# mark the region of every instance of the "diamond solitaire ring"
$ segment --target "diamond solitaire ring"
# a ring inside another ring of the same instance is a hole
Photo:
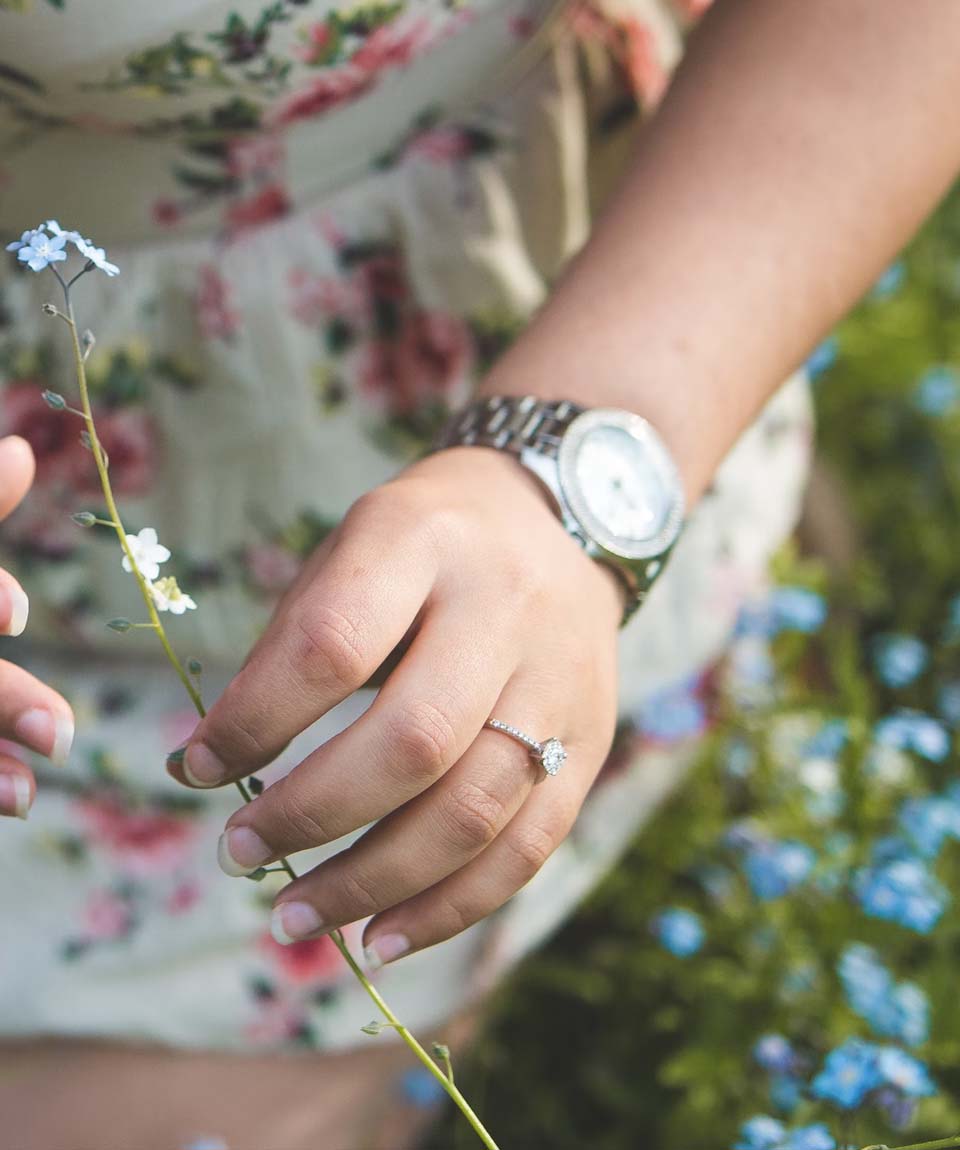
[[[567,752],[559,738],[551,737],[541,743],[512,726],[496,719],[486,721],[485,726],[503,733],[526,747],[532,756],[540,762],[546,772],[551,775],[556,775],[567,758]]]

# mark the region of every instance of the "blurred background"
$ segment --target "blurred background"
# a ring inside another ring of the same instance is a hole
[[[698,767],[581,912],[497,994],[492,1021],[457,1078],[502,1145],[517,1150],[597,1150],[718,1148],[824,1150],[833,1145],[904,1144],[945,1137],[960,1129],[960,996],[957,992],[960,916],[952,896],[960,871],[960,782],[955,746],[960,708],[960,197],[956,192],[808,363],[818,410],[819,453],[801,531],[776,564],[777,588],[743,614],[735,642],[721,669],[650,708],[645,737],[659,743],[706,732]],[[472,1147],[470,1129],[449,1114],[428,1140],[430,1150]]]

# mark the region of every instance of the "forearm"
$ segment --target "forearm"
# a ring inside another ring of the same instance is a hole
[[[634,164],[590,239],[535,320],[484,381],[483,394],[527,393],[636,410],[656,424],[677,458],[691,503],[702,493],[720,460],[769,395],[869,285],[944,193],[960,166],[960,4],[952,0],[720,0],[698,33],[664,104],[644,133]]]

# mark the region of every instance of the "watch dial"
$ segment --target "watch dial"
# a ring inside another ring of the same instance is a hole
[[[663,529],[670,507],[670,494],[663,476],[642,444],[624,428],[600,424],[585,435],[576,455],[575,472],[577,485],[589,511],[610,533],[622,539],[639,541],[651,538]]]

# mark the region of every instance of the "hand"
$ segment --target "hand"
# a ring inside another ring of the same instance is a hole
[[[73,739],[74,721],[70,707],[61,696],[19,667],[0,660],[0,738],[14,741],[50,758],[60,766],[65,762]],[[34,474],[34,459],[29,444],[19,437],[11,436],[0,439],[0,521],[17,506],[31,486]],[[11,755],[0,750],[0,815],[25,818],[35,796],[35,780],[29,768]],[[27,596],[17,581],[0,568],[0,635],[19,636],[25,628],[29,609]]]
[[[372,965],[449,938],[494,911],[534,875],[568,832],[609,748],[616,720],[616,640],[624,603],[616,575],[592,561],[564,531],[532,476],[510,457],[486,448],[462,447],[432,455],[358,501],[289,591],[244,666],[167,770],[183,783],[214,787],[246,776],[270,762],[294,736],[365,683],[400,644],[409,643],[368,711],[229,818],[219,853],[222,868],[234,876],[379,821],[350,847],[287,885],[274,902],[274,935],[283,942],[322,933],[374,914],[363,939]],[[492,715],[542,740],[554,734],[565,742],[570,758],[557,776],[547,778],[522,745],[482,725]]]

